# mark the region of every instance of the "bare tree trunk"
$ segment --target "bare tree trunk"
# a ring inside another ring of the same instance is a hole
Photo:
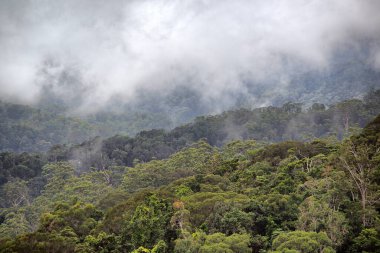
[[[348,152],[347,157],[340,156],[340,160],[342,161],[343,166],[349,173],[356,186],[359,193],[360,198],[360,202],[362,210],[362,223],[365,228],[368,225],[366,213],[367,209],[369,189],[371,173],[373,169],[370,162],[369,151],[369,147],[365,146],[359,148],[354,146],[355,145],[351,142],[348,147]]]

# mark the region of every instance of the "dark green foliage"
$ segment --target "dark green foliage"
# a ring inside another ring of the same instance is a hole
[[[43,167],[47,163],[45,155],[43,154],[26,153],[26,152],[20,154],[11,152],[4,152],[0,154],[0,186],[8,181],[13,178],[17,178],[27,180],[40,175]]]
[[[363,229],[357,237],[353,239],[353,244],[351,247],[351,252],[365,252],[372,253],[379,252],[380,250],[380,238],[379,231],[373,228],[368,228],[370,229]]]

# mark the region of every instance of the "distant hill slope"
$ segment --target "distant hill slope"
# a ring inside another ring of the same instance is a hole
[[[211,145],[221,145],[227,141],[237,139],[253,139],[274,142],[286,140],[306,140],[316,137],[335,135],[340,139],[352,127],[362,127],[377,115],[380,111],[380,91],[372,91],[361,100],[356,99],[348,100],[333,105],[328,108],[324,105],[315,103],[308,109],[302,108],[302,104],[296,103],[287,103],[280,107],[267,107],[252,109],[240,109],[226,112],[213,116],[204,116],[198,117],[191,123],[175,128],[168,132],[164,130],[148,130],[156,128],[165,128],[167,131],[170,126],[170,120],[159,114],[131,113],[127,112],[117,114],[109,112],[103,112],[84,117],[70,117],[51,111],[26,106],[0,102],[0,150],[20,152],[25,151],[45,151],[57,144],[73,144],[92,139],[97,136],[105,138],[118,134],[125,136],[132,136],[137,133],[136,138],[116,136],[104,141],[113,144],[113,140],[122,138],[128,147],[134,147],[129,152],[127,164],[131,164],[131,159],[149,160],[153,157],[162,158],[184,146],[205,137]],[[130,155],[141,148],[143,142],[145,155]],[[124,147],[119,149],[124,151]]]
[[[25,151],[42,151],[46,150],[54,144],[80,142],[92,137],[96,134],[96,130],[91,125],[80,119],[56,115],[43,110],[36,109],[28,106],[0,102],[0,150]]]
[[[279,142],[288,140],[309,141],[315,138],[328,137],[340,139],[353,133],[367,124],[380,113],[380,90],[369,94],[362,100],[353,99],[341,102],[327,108],[322,104],[313,104],[308,110],[302,110],[301,104],[293,103],[288,103],[280,107],[267,107],[250,110],[242,109],[225,112],[219,115],[198,117],[191,123],[175,128],[171,131],[159,130],[142,131],[133,137],[119,135],[103,140],[99,138],[73,146],[56,146],[48,152],[50,161],[67,160],[77,161],[80,167],[84,169],[91,167],[105,167],[113,165],[123,165],[132,166],[136,163],[149,161],[153,159],[162,159],[167,157],[186,146],[203,139],[213,146],[220,146],[232,140],[247,139],[269,142]]]
[[[0,100],[0,151],[13,151],[18,152],[29,151],[46,151],[55,144],[69,144],[80,143],[98,136],[109,137],[119,133],[129,135],[133,135],[145,129],[150,129],[163,127],[168,125],[168,120],[158,114],[134,113],[121,113],[101,112],[83,117],[74,117],[66,116],[64,112],[54,107],[49,110],[48,108],[38,109],[30,106],[1,102]]]

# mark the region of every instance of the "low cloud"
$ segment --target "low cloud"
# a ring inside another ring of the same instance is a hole
[[[47,89],[67,101],[76,101],[81,111],[93,111],[101,108],[116,96],[125,101],[133,100],[138,91],[156,92],[169,91],[180,86],[187,86],[202,92],[202,99],[216,104],[233,105],[238,94],[260,91],[263,95],[271,93],[259,103],[270,104],[273,97],[286,91],[289,86],[289,78],[294,72],[321,71],[330,68],[332,58],[339,49],[351,50],[363,46],[371,52],[367,62],[376,69],[380,69],[380,2],[373,0],[338,0],[326,1],[302,0],[282,1],[278,0],[252,1],[239,0],[233,1],[215,0],[129,1],[71,0],[59,1],[37,0],[10,0],[0,2],[0,95],[2,99],[27,103],[37,102]]]

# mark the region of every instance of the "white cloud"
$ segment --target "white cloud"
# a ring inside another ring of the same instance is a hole
[[[98,108],[115,95],[123,96],[127,100],[132,98],[137,89],[162,90],[169,89],[179,84],[188,84],[201,89],[206,99],[225,99],[224,95],[245,89],[242,79],[256,83],[279,75],[284,82],[278,82],[276,89],[285,89],[287,84],[284,60],[298,62],[314,69],[328,68],[330,57],[337,48],[354,45],[363,40],[373,41],[375,55],[379,56],[380,18],[380,2],[372,0],[337,0],[327,1],[305,0],[266,0],[258,1],[190,0],[112,1],[83,1],[65,0],[59,1],[36,0],[32,1],[1,1],[0,6],[0,94],[3,98],[15,98],[29,102],[37,99],[41,86],[48,84],[59,87],[55,91],[70,97],[69,86],[60,87],[58,75],[67,69],[74,69],[79,82],[74,85],[82,85],[87,93],[82,105],[85,108]],[[47,60],[52,60],[58,67],[48,76],[44,76]],[[373,63],[380,65],[379,57],[375,57]]]

